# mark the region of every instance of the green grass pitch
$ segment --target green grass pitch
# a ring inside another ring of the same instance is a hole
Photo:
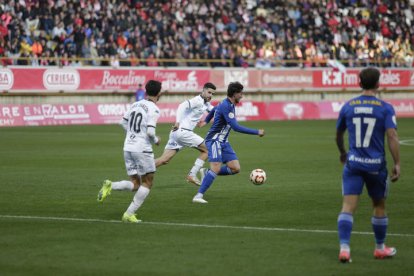
[[[182,151],[167,165],[158,169],[152,191],[137,215],[144,223],[136,225],[120,223],[121,217],[132,199],[133,193],[113,191],[111,196],[102,204],[97,203],[96,195],[104,179],[118,180],[127,179],[122,154],[124,134],[120,126],[63,126],[0,128],[0,275],[412,275],[414,270],[414,200],[414,119],[399,119],[399,134],[403,144],[401,148],[402,174],[401,180],[392,185],[387,205],[390,222],[387,244],[397,247],[398,252],[395,258],[382,261],[373,259],[374,240],[370,224],[371,206],[365,191],[355,216],[354,231],[351,241],[353,263],[339,264],[336,222],[341,203],[341,165],[334,141],[335,121],[244,122],[245,126],[266,129],[266,136],[262,138],[232,132],[230,140],[240,160],[242,172],[238,175],[218,177],[204,197],[210,202],[206,205],[195,205],[190,201],[198,189],[184,180],[198,153],[190,148]],[[249,182],[250,171],[256,168],[265,169],[268,179],[264,185],[256,186]],[[167,140],[170,124],[161,124],[156,130],[163,140],[160,147],[155,147],[156,156],[160,155]],[[208,128],[196,130],[204,136]]]

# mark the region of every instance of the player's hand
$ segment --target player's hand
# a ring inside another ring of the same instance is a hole
[[[396,166],[395,164],[392,170],[391,180],[392,182],[396,182],[399,179],[400,175],[400,166],[398,163]]]
[[[198,122],[197,126],[200,127],[200,128],[205,126],[206,124],[206,122],[205,121],[201,121],[199,122]]]
[[[259,134],[258,132],[259,137],[262,137],[266,134],[265,133],[264,129],[259,129]]]
[[[340,154],[340,162],[343,164],[345,164],[347,160],[347,152],[344,152]]]
[[[179,126],[179,123],[178,122],[173,125],[171,130],[174,132],[174,131],[178,130]]]
[[[155,144],[154,142],[155,145],[159,146],[161,142],[161,137],[159,136],[157,136],[158,140]]]

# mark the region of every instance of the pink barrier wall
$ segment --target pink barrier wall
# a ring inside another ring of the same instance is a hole
[[[45,104],[23,105],[0,105],[0,127],[11,126],[33,126],[56,125],[95,124],[114,124],[119,122],[130,104],[106,104]],[[266,102],[244,101],[236,107],[236,113],[240,121],[265,120],[291,120],[314,119],[336,119],[339,111],[344,102],[329,101],[317,102]],[[414,117],[414,100],[388,100],[394,107],[398,117]],[[174,122],[177,108],[179,103],[159,103],[161,114],[159,122]]]
[[[67,67],[63,68],[53,67],[12,67],[0,68],[0,90],[12,93],[26,92],[41,93],[62,91],[74,93],[79,92],[111,92],[115,91],[124,92],[135,91],[139,83],[145,83],[150,79],[156,79],[162,82],[163,89],[172,92],[190,92],[199,91],[205,82],[213,82],[221,92],[226,90],[226,85],[231,82],[240,81],[245,87],[245,91],[253,92],[260,91],[283,91],[322,90],[326,89],[340,91],[345,89],[358,90],[358,69],[351,69],[344,73],[328,68],[296,69],[286,69],[282,68],[261,70],[255,69],[240,69],[236,68],[216,69],[160,69],[138,68],[119,69],[92,67]],[[414,69],[381,69],[381,87],[389,89],[402,89],[407,90],[414,89]]]

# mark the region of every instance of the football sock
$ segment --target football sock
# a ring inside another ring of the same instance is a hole
[[[220,170],[218,174],[219,175],[231,175],[233,174],[231,170],[228,166],[224,165],[220,168]]]
[[[132,191],[134,186],[132,182],[131,181],[123,180],[122,181],[116,182],[112,182],[112,189],[115,190],[120,190],[118,191],[127,190]]]
[[[371,220],[372,225],[375,237],[377,249],[383,249],[387,231],[388,221],[388,217],[372,217]]]
[[[141,185],[135,194],[133,198],[133,200],[127,210],[127,213],[130,214],[135,214],[136,212],[140,207],[141,206],[151,190]]]
[[[340,245],[347,244],[349,247],[350,241],[350,240],[353,224],[353,218],[352,214],[348,213],[340,213],[338,217],[337,223],[338,227],[338,233],[339,237]]]
[[[196,176],[197,172],[202,168],[205,162],[205,161],[198,158],[197,158],[194,164],[189,173],[189,175],[194,176]]]
[[[198,191],[199,193],[204,194],[208,189],[211,185],[217,176],[212,170],[208,170],[208,171],[203,179],[202,183]]]

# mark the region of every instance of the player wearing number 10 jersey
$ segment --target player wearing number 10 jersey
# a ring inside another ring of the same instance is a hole
[[[98,194],[98,201],[103,202],[108,195],[110,195],[112,189],[119,190],[136,191],[132,202],[122,217],[122,221],[127,222],[139,222],[135,215],[135,213],[142,204],[148,195],[152,186],[154,174],[156,170],[153,150],[152,149],[152,144],[159,145],[160,139],[156,134],[156,130],[157,121],[160,115],[159,109],[156,105],[160,97],[161,83],[151,79],[146,85],[147,99],[138,101],[132,104],[123,117],[121,123],[126,132],[126,136],[124,144],[124,157],[127,173],[131,181],[126,180],[114,182],[109,180],[105,180],[101,189]]]
[[[359,198],[365,184],[369,195],[373,203],[373,215],[371,219],[372,227],[375,235],[376,245],[374,252],[375,258],[393,257],[396,253],[396,249],[384,245],[388,223],[388,219],[385,210],[385,200],[387,196],[389,186],[384,145],[384,137],[387,136],[388,144],[394,163],[392,171],[391,181],[398,180],[400,173],[399,145],[395,112],[391,105],[379,99],[375,95],[379,86],[380,72],[374,68],[366,68],[359,73],[360,85],[363,90],[362,95],[347,102],[341,109],[337,122],[337,130],[336,141],[340,154],[340,160],[344,165],[342,180],[343,202],[342,209],[337,221],[340,244],[339,260],[345,263],[350,261],[350,239],[353,223],[353,214],[356,210]],[[348,129],[349,152],[346,152],[344,145],[344,133]]]

